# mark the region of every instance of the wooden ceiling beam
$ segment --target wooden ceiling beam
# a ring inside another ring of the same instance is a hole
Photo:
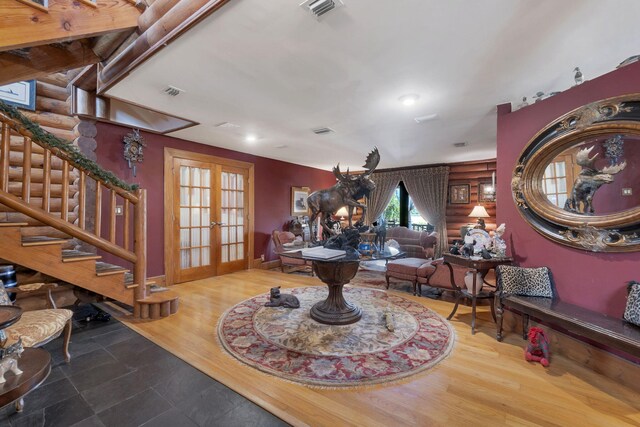
[[[98,0],[97,7],[90,7],[83,3],[66,0],[49,0],[48,13],[30,7],[16,1],[0,1],[0,52],[16,49],[87,38],[114,32],[136,29],[140,11],[127,0]]]
[[[101,60],[88,45],[88,41],[75,41],[65,45],[50,45],[34,47],[24,51],[20,55],[10,52],[0,52],[0,85],[11,83],[22,80],[37,79],[51,73],[77,68],[97,63]]]

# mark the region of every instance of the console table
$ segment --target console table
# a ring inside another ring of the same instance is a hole
[[[511,265],[514,259],[505,257],[501,258],[483,259],[473,259],[458,255],[444,254],[444,264],[449,267],[451,284],[455,291],[456,298],[453,310],[447,319],[451,319],[456,312],[461,298],[465,297],[471,299],[472,305],[472,318],[471,323],[472,335],[475,335],[476,309],[477,299],[490,299],[492,318],[496,321],[494,297],[495,299],[495,287],[484,280],[488,272],[499,265]],[[459,286],[455,282],[452,264],[459,265],[468,269],[472,272],[473,278],[472,291]],[[477,289],[482,287],[483,283],[490,287],[490,290],[481,291]],[[483,282],[478,285],[476,272],[481,274]]]

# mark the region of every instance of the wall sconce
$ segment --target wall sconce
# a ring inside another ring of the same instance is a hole
[[[480,228],[484,230],[485,229],[485,225],[484,218],[488,218],[490,217],[486,210],[484,206],[478,205],[476,205],[468,216],[472,218],[477,218],[477,223],[474,228]]]
[[[128,134],[123,138],[124,148],[124,157],[127,162],[130,169],[133,168],[133,176],[136,177],[136,163],[143,163],[143,149],[146,145],[143,138],[140,134],[139,129],[133,129],[133,132]]]

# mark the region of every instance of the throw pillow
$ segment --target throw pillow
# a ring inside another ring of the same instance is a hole
[[[504,295],[509,295],[513,294],[517,295],[553,298],[553,292],[550,274],[548,267],[529,268],[501,265],[496,268],[497,277]]]
[[[626,306],[623,317],[627,322],[640,326],[640,283],[632,281],[628,285],[628,294]]]

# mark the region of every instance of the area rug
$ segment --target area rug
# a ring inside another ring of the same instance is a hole
[[[377,384],[399,380],[433,367],[451,352],[455,339],[454,330],[446,320],[428,308],[404,298],[380,290],[348,287],[344,289],[345,298],[363,309],[361,321],[351,325],[335,326],[320,324],[310,318],[309,311],[313,304],[326,298],[329,290],[324,286],[286,289],[299,298],[301,307],[297,309],[263,307],[269,294],[256,296],[233,307],[223,314],[218,324],[218,337],[224,349],[240,361],[254,368],[287,380],[313,386],[341,388]],[[385,311],[392,313],[395,327],[393,332],[386,328],[384,318]]]

